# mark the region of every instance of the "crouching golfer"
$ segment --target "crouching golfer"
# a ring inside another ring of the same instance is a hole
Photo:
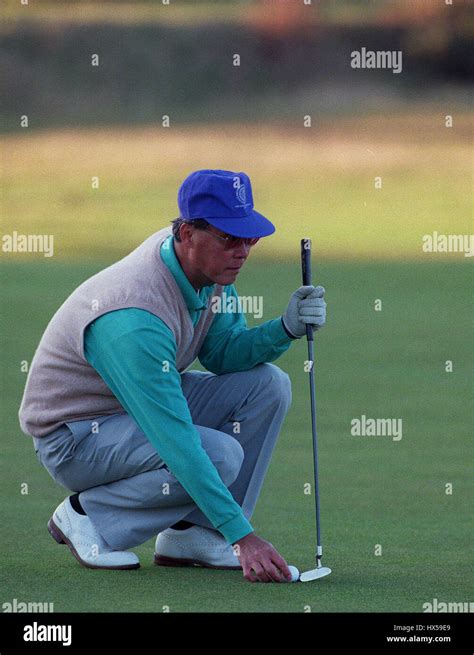
[[[291,403],[289,377],[271,362],[287,350],[293,339],[304,335],[306,323],[319,328],[325,323],[324,288],[301,287],[292,295],[284,315],[248,330],[242,311],[215,312],[217,298],[237,297],[234,282],[256,241],[275,232],[273,224],[253,209],[252,191],[248,175],[221,170],[200,170],[186,177],[178,193],[180,216],[172,225],[153,234],[126,257],[85,281],[70,295],[49,322],[32,361],[19,414],[21,429],[32,437],[38,458],[56,482],[75,493],[58,505],[47,525],[55,541],[66,544],[85,567],[107,569],[138,569],[140,560],[129,550],[157,534],[155,560],[158,565],[242,569],[247,581],[283,581],[291,577],[287,564],[271,544],[255,534],[250,522],[284,417]],[[185,371],[197,358],[208,372]]]

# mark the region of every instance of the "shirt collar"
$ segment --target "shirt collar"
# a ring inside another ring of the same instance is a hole
[[[160,250],[162,259],[173,275],[184,298],[186,305],[189,310],[201,310],[207,307],[202,298],[208,295],[204,288],[200,290],[199,295],[189,281],[182,268],[176,255],[174,247],[174,239],[171,234],[162,244]]]

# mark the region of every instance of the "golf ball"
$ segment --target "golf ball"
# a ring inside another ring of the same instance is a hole
[[[299,571],[295,566],[289,565],[288,567],[290,571],[292,576],[291,578],[291,582],[294,582],[299,580],[299,575],[300,575]]]

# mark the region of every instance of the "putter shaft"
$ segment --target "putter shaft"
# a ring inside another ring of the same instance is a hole
[[[319,487],[318,458],[317,430],[316,425],[316,404],[315,393],[314,370],[314,351],[313,328],[309,325],[307,331],[308,346],[308,359],[310,363],[309,380],[310,388],[311,410],[312,437],[313,443],[313,461],[314,469],[315,491],[316,530],[317,539],[316,558],[317,567],[321,567],[322,547],[321,535],[320,516]],[[308,334],[311,330],[311,339]]]

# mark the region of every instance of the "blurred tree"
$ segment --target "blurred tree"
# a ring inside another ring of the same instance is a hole
[[[393,26],[417,26],[442,18],[446,19],[452,7],[446,5],[444,1],[436,0],[412,0],[408,1],[387,4],[383,12],[379,14],[378,23]]]
[[[303,0],[258,0],[246,9],[246,22],[255,30],[268,37],[278,38],[297,33],[301,36],[314,34],[314,25],[319,22],[319,7],[316,3],[304,4]]]

